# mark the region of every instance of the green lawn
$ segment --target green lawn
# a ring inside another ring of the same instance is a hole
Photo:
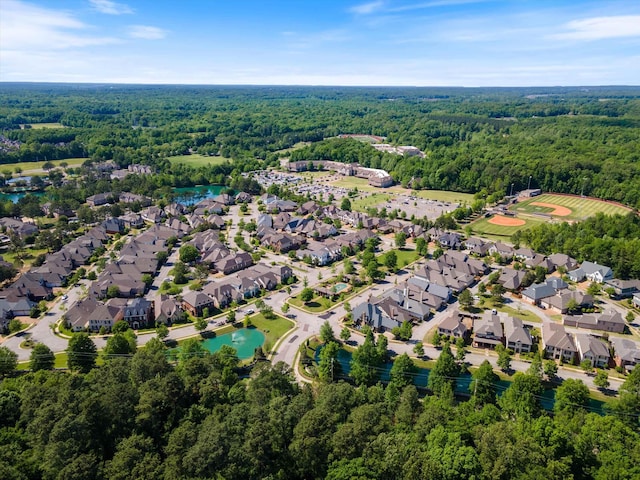
[[[381,204],[388,201],[391,197],[391,195],[383,193],[375,193],[364,197],[358,198],[351,201],[352,209],[356,211],[366,212],[367,208],[376,207]]]
[[[0,171],[10,170],[14,172],[16,167],[22,169],[23,173],[30,172],[30,173],[37,172],[44,172],[41,167],[46,161],[38,161],[34,162],[24,162],[1,164],[0,167]],[[67,164],[70,167],[77,167],[82,165],[88,158],[65,158],[67,159],[55,160],[50,161],[57,167],[63,162]]]
[[[414,250],[404,248],[402,249],[398,249],[390,250],[396,253],[397,258],[396,265],[399,269],[417,260],[421,256]],[[385,258],[388,252],[385,252],[377,257],[378,265],[384,266]]]
[[[474,195],[472,194],[457,192],[437,190],[420,190],[411,192],[416,196],[425,199],[448,202],[464,203],[471,204],[474,200]]]
[[[250,316],[251,323],[265,334],[265,343],[263,348],[264,352],[268,354],[280,338],[294,326],[294,322],[293,322],[276,314],[276,319],[267,319],[260,313]]]
[[[199,167],[209,165],[217,165],[232,161],[232,159],[224,157],[218,156],[206,156],[198,154],[193,154],[191,155],[183,155],[168,157],[168,160],[172,163],[180,163],[188,165],[194,167]]]
[[[311,313],[318,313],[323,312],[333,307],[337,302],[332,302],[330,299],[319,296],[314,296],[311,301],[306,303],[295,296],[290,298],[288,302],[293,305]]]
[[[616,204],[615,204],[592,198],[586,198],[553,194],[545,194],[517,203],[512,209],[519,212],[532,213],[543,213],[548,214],[553,208],[530,204],[537,202],[552,204],[568,208],[571,210],[571,214],[566,216],[558,216],[553,218],[568,220],[581,220],[589,217],[601,212],[607,215],[621,214],[625,214],[631,210]]]
[[[23,128],[27,125],[31,127],[31,129],[49,129],[62,128],[66,128],[65,126],[60,123],[56,122],[53,122],[49,123],[40,123],[20,124],[21,128]]]

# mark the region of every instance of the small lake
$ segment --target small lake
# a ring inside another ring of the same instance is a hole
[[[226,188],[222,185],[210,185],[206,186],[199,186],[174,188],[173,191],[176,195],[175,200],[177,202],[189,206],[197,203],[202,200],[206,199],[213,198],[220,194],[223,188]]]
[[[263,345],[265,340],[265,336],[261,331],[256,328],[243,328],[232,332],[204,340],[203,345],[209,352],[214,353],[218,351],[224,345],[230,346],[236,349],[238,357],[241,360],[252,358],[254,354],[255,349]]]
[[[9,201],[13,203],[18,203],[19,200],[29,194],[37,197],[41,197],[46,194],[43,192],[16,192],[14,193],[0,193],[0,201],[4,202]]]

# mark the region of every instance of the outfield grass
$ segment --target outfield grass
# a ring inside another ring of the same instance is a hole
[[[630,209],[619,205],[592,198],[588,198],[551,194],[542,194],[542,195],[517,203],[512,209],[519,212],[532,213],[544,213],[548,214],[552,209],[530,204],[537,202],[552,204],[568,208],[573,212],[569,215],[555,218],[569,220],[581,220],[595,215],[601,212],[607,215],[622,214],[628,213]]]
[[[517,218],[525,221],[526,223],[520,226],[502,226],[489,223],[490,218],[481,218],[470,224],[471,227],[474,234],[485,235],[489,235],[501,237],[509,237],[517,231],[535,226],[542,223],[547,223],[544,219],[533,218],[528,216],[524,217],[519,215]]]
[[[260,313],[259,313],[250,317],[251,323],[265,334],[265,341],[263,349],[265,353],[269,353],[280,338],[294,326],[294,322],[293,322],[276,314],[276,319],[267,319]]]
[[[232,161],[232,159],[224,157],[218,156],[206,156],[198,154],[193,154],[191,155],[183,155],[168,157],[167,159],[172,163],[180,163],[188,165],[194,167],[198,167],[212,165],[217,165]]]
[[[42,166],[46,161],[37,161],[35,162],[22,162],[14,163],[0,164],[0,171],[9,170],[14,172],[16,167],[22,169],[23,173],[44,172]],[[67,163],[68,167],[77,167],[82,165],[88,158],[65,158],[67,159],[55,160],[50,161],[57,167],[63,162]]]
[[[367,208],[376,207],[382,203],[387,202],[391,197],[391,195],[383,193],[375,193],[364,197],[358,198],[351,201],[352,209],[358,211],[365,212]]]

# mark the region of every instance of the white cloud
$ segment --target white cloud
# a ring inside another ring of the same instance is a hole
[[[168,32],[167,31],[157,27],[141,25],[134,25],[130,27],[129,32],[130,37],[151,40],[156,40],[165,38]]]
[[[381,9],[384,5],[383,1],[379,0],[377,1],[371,2],[354,6],[349,9],[350,12],[361,15],[365,15],[373,13]]]
[[[127,5],[119,3],[114,2],[110,0],[89,0],[89,1],[95,10],[101,13],[113,15],[131,14],[135,12]]]
[[[435,0],[431,1],[404,5],[389,9],[390,12],[400,12],[424,9],[439,7],[453,6],[470,4],[477,3],[483,3],[487,1],[493,1],[491,0]]]
[[[28,55],[31,51],[47,51],[117,43],[120,41],[112,37],[104,37],[85,34],[91,28],[76,18],[69,12],[50,9],[32,5],[15,0],[4,0],[2,4],[2,15],[0,15],[0,51],[4,52],[12,50],[21,51]]]
[[[633,37],[640,36],[640,15],[627,15],[625,16],[619,16],[597,17],[572,21],[566,24],[565,27],[568,31],[550,35],[549,38],[563,40],[598,40],[610,38]]]

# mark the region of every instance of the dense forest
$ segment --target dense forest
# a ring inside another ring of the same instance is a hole
[[[387,169],[399,183],[416,188],[443,189],[474,193],[503,194],[512,182],[516,189],[525,188],[532,176],[531,186],[554,192],[581,193],[640,207],[640,89],[633,87],[472,89],[450,88],[227,87],[22,84],[3,84],[0,90],[0,128],[5,141],[0,147],[0,163],[82,157],[98,160],[113,159],[121,165],[136,163],[156,164],[163,173],[170,173],[171,166],[165,159],[172,155],[197,153],[234,159],[233,168],[238,172],[275,165],[286,149],[305,141],[312,144],[290,154],[295,159],[325,158],[340,161],[358,161],[365,165]],[[426,159],[379,153],[368,145],[349,139],[333,139],[340,133],[361,133],[385,136],[391,144],[416,146],[426,153]],[[60,123],[67,128],[36,129],[19,127],[34,123]]]
[[[554,415],[547,414],[539,407],[540,379],[534,374],[516,373],[513,384],[496,399],[495,375],[487,361],[474,374],[475,383],[468,401],[455,400],[451,392],[454,379],[446,375],[447,346],[432,373],[440,375],[431,387],[436,394],[421,398],[408,375],[393,373],[390,386],[324,382],[313,386],[296,384],[285,364],[260,363],[249,372],[239,368],[233,349],[225,347],[214,355],[185,347],[176,366],[168,363],[164,345],[155,339],[132,356],[108,356],[103,366],[72,372],[43,370],[4,379],[0,387],[0,477],[7,480],[170,479],[435,479],[577,479],[600,478],[632,479],[640,477],[640,437],[637,411],[640,388],[640,367],[629,376],[610,416],[587,412],[588,391],[581,381],[567,380],[557,391]]]

